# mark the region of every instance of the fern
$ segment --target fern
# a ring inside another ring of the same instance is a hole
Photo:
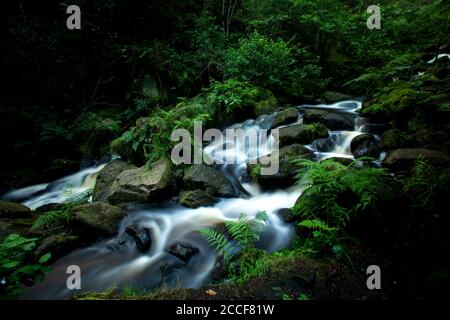
[[[259,240],[259,236],[268,220],[268,215],[264,212],[259,212],[252,221],[246,214],[241,213],[237,221],[229,221],[225,223],[227,230],[231,237],[236,242],[236,246],[222,234],[213,229],[208,229],[200,230],[200,233],[205,240],[223,256],[228,268],[232,281],[237,283],[244,282],[254,277],[258,277],[267,273],[269,268],[269,263],[268,254],[261,250],[254,248],[254,243]]]
[[[204,239],[215,249],[224,257],[225,261],[230,261],[230,260],[233,255],[233,247],[228,241],[224,235],[220,233],[213,229],[202,229],[204,230],[200,230],[200,232]]]
[[[318,230],[331,231],[335,230],[337,229],[333,227],[329,227],[326,223],[319,219],[316,219],[312,220],[303,220],[303,221],[299,223],[299,225],[310,229]]]

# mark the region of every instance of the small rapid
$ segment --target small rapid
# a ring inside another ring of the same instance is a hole
[[[149,289],[161,286],[193,288],[200,287],[210,281],[219,261],[217,254],[200,235],[198,231],[204,228],[220,227],[224,222],[238,219],[240,214],[244,213],[251,219],[263,210],[268,214],[268,220],[257,246],[270,252],[289,246],[294,234],[294,227],[281,219],[277,212],[280,209],[292,207],[302,192],[297,186],[263,192],[258,184],[249,182],[246,171],[246,164],[251,160],[271,153],[273,146],[273,136],[260,142],[253,151],[247,144],[237,144],[232,141],[215,141],[206,147],[204,152],[212,159],[224,159],[223,164],[215,166],[234,184],[242,196],[238,198],[222,199],[212,206],[189,209],[176,204],[170,203],[157,207],[144,204],[139,204],[129,209],[128,214],[123,220],[116,236],[108,239],[104,239],[86,248],[77,249],[54,263],[51,271],[42,282],[32,287],[24,298],[31,299],[62,299],[74,294],[66,286],[67,275],[66,270],[69,265],[78,265],[82,273],[82,291],[101,291],[113,286],[121,287],[128,285],[138,288]],[[4,198],[20,202],[33,209],[49,203],[62,203],[69,198],[68,189],[79,194],[93,187],[98,173],[107,163],[88,168],[50,184],[42,184],[13,191],[6,194]],[[315,152],[317,161],[332,157],[343,157],[353,159],[350,149],[351,140],[364,131],[364,120],[357,115],[362,103],[355,101],[345,101],[330,105],[298,106],[299,118],[293,124],[302,122],[302,112],[308,108],[322,109],[349,114],[354,117],[355,129],[351,131],[329,131],[328,151],[319,150],[316,143],[306,146]],[[136,250],[136,244],[126,233],[126,226],[134,225],[150,230],[152,240],[150,249],[143,253]],[[273,114],[233,125],[231,128],[243,130],[245,134],[257,134],[262,130],[269,130],[273,119]],[[183,243],[198,249],[198,254],[186,263],[169,253],[167,248],[176,243]],[[232,164],[227,163],[227,159],[238,160]]]

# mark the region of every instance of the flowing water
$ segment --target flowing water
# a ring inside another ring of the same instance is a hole
[[[130,211],[121,224],[117,236],[102,240],[89,247],[78,249],[52,264],[52,270],[43,281],[30,289],[25,298],[38,299],[62,299],[74,293],[66,288],[67,270],[68,265],[77,265],[81,268],[82,280],[82,291],[98,291],[114,286],[131,285],[138,288],[148,289],[163,285],[193,288],[202,286],[210,279],[218,260],[216,252],[200,237],[198,230],[222,224],[226,221],[236,220],[242,212],[253,218],[258,212],[265,211],[268,215],[269,219],[257,246],[271,252],[287,246],[293,238],[294,229],[292,225],[286,223],[278,216],[277,211],[282,208],[291,208],[302,191],[295,186],[282,190],[262,192],[257,184],[248,182],[245,163],[254,158],[271,153],[273,141],[270,137],[258,144],[255,151],[245,144],[234,144],[229,140],[214,142],[205,148],[205,153],[212,159],[224,159],[225,163],[218,167],[241,193],[242,197],[221,200],[212,206],[193,209],[185,208],[175,204],[169,204],[163,207],[152,207],[148,205],[138,205]],[[96,174],[106,165],[102,164],[82,171],[49,184],[42,184],[10,192],[4,198],[19,201],[33,209],[48,203],[60,203],[66,201],[68,189],[75,193],[80,193],[94,186]],[[364,122],[356,113],[362,107],[359,101],[345,101],[331,105],[299,106],[300,116],[296,123],[302,123],[302,110],[309,108],[316,108],[349,114],[354,118],[355,131],[330,131],[327,151],[318,150],[314,143],[309,146],[315,153],[317,160],[333,157],[353,158],[350,151],[350,143],[353,138],[363,132]],[[150,250],[144,253],[138,251],[133,240],[126,235],[125,227],[132,224],[150,230],[152,241]],[[169,245],[181,242],[199,249],[199,253],[186,264],[167,252]],[[233,129],[241,129],[248,133],[270,128],[273,116],[264,116],[257,119],[233,125]],[[230,159],[238,160],[236,164],[229,164]]]

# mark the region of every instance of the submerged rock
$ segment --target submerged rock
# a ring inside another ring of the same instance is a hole
[[[378,158],[380,152],[377,141],[372,134],[365,133],[357,136],[352,139],[350,149],[351,147],[351,151],[355,158],[367,157]]]
[[[271,128],[275,128],[280,126],[294,122],[297,120],[299,113],[297,109],[292,107],[281,111],[277,112],[274,116]]]
[[[214,204],[217,200],[207,192],[206,192],[202,190],[185,190],[180,193],[179,200],[179,204],[189,208],[196,208],[204,206],[208,206]]]
[[[18,203],[8,201],[0,200],[0,218],[27,218],[31,217],[31,212],[30,208]]]
[[[261,175],[261,167],[268,167],[271,165],[263,165],[260,163],[265,163],[270,160],[270,155],[258,158],[258,164],[248,164],[247,167],[248,172],[252,180],[259,183],[263,188],[275,188],[287,186],[294,184],[297,166],[297,165],[291,161],[298,159],[306,159],[311,160],[314,156],[314,152],[300,144],[294,144],[281,148],[278,153],[279,169],[277,173],[273,175]],[[277,155],[275,154],[273,159],[277,160]]]
[[[168,250],[169,254],[173,255],[177,257],[186,263],[188,263],[192,257],[199,253],[199,249],[183,243],[175,243],[170,246]]]
[[[303,118],[304,124],[320,123],[326,126],[330,130],[348,130],[350,131],[354,129],[354,120],[352,115],[343,114],[332,112],[326,110],[314,109],[306,109]]]
[[[126,214],[123,210],[107,203],[99,202],[95,202],[93,203],[85,204],[71,208],[70,213],[72,218],[71,222],[75,227],[79,227],[80,231],[85,232],[91,235],[100,236],[112,235],[117,233],[121,221]]]
[[[211,167],[204,165],[192,165],[185,173],[183,179],[185,186],[192,189],[200,189],[212,194],[223,197],[234,197],[238,195],[230,181],[219,171]]]
[[[440,165],[447,166],[449,163],[449,158],[441,152],[433,150],[416,148],[418,149],[405,148],[403,149],[398,149],[390,152],[384,160],[382,164],[389,169],[394,171],[405,170],[409,170],[413,164],[417,159],[422,158],[427,161],[435,165]]]
[[[112,161],[102,169],[99,173],[97,177],[95,186],[93,192],[93,201],[107,201],[108,196],[111,190],[111,187],[116,179],[122,172],[126,170],[135,169],[136,167],[125,162],[119,159]]]
[[[303,144],[309,144],[315,140],[321,138],[327,138],[329,134],[327,128],[322,124],[314,124],[310,125],[300,124],[284,127],[279,129],[279,137],[280,147],[281,147],[296,143]]]
[[[132,237],[136,244],[137,249],[141,252],[144,252],[150,249],[152,240],[151,238],[150,231],[148,228],[142,228],[137,225],[128,225],[125,230],[128,235]]]
[[[114,182],[107,199],[111,204],[116,204],[139,201],[144,202],[149,201],[163,194],[169,186],[172,181],[173,174],[172,163],[169,159],[162,159],[152,164],[154,165],[149,169],[145,166],[135,169],[126,170],[121,173]]]

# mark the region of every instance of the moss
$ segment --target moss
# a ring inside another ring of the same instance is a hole
[[[250,176],[253,182],[257,182],[258,180],[258,178],[261,174],[261,165],[259,164],[255,164],[257,165],[252,165],[250,169]]]

